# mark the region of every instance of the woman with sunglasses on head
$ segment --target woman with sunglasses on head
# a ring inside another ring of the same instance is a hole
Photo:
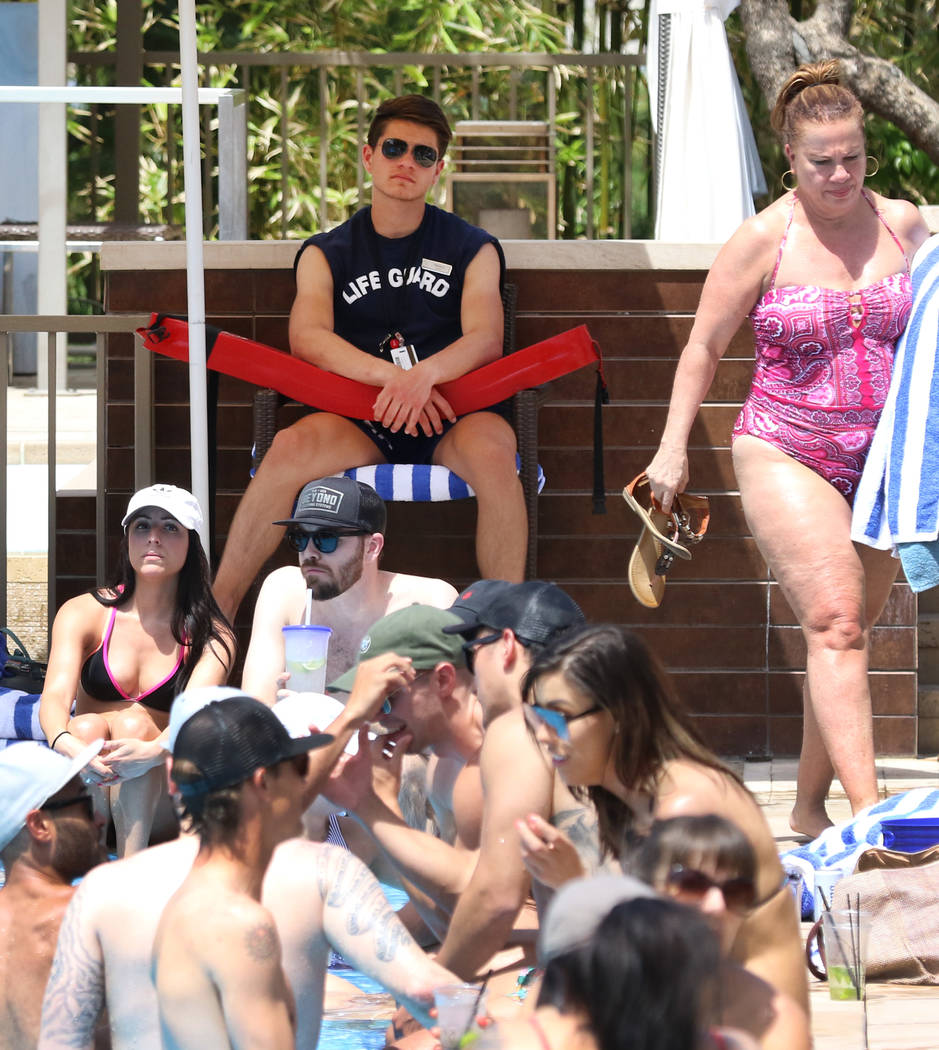
[[[720,949],[708,923],[685,907],[657,897],[636,878],[602,876],[570,882],[551,901],[539,937],[538,960],[544,969],[534,1008],[522,1016],[487,1026],[473,1045],[481,1050],[757,1050],[748,1034],[718,1027]]]
[[[657,822],[627,863],[628,870],[664,895],[698,910],[710,924],[719,940],[724,959],[719,971],[720,1023],[747,1031],[758,1040],[763,1050],[808,1050],[811,1040],[807,1015],[788,995],[776,989],[770,982],[739,966],[729,958],[737,933],[756,903],[756,861],[750,842],[738,827],[718,815],[676,817]]]
[[[882,197],[863,186],[875,158],[867,156],[862,106],[845,84],[839,62],[830,60],[800,67],[784,83],[770,118],[791,168],[783,175],[784,195],[744,222],[719,253],[705,283],[691,333],[678,364],[662,439],[646,471],[652,496],[666,512],[689,482],[688,444],[692,426],[731,339],[748,317],[753,327],[756,359],[751,388],[732,432],[733,463],[747,524],[803,635],[806,646],[802,743],[791,828],[813,839],[832,823],[824,806],[834,775],[840,780],[855,814],[878,801],[868,667],[871,631],[887,601],[900,563],[888,553],[851,542],[852,503],[889,387],[896,341],[906,326],[911,308],[910,260],[929,232],[914,203]]]
[[[807,986],[797,918],[772,835],[758,804],[736,775],[705,746],[661,665],[637,634],[615,625],[590,626],[564,635],[537,655],[524,684],[525,714],[538,740],[567,786],[585,789],[598,814],[601,846],[607,856],[621,861],[636,841],[649,832],[654,821],[674,816],[716,814],[734,822],[746,835],[756,858],[756,904],[739,931],[732,954],[737,961],[777,984],[807,1010]],[[558,830],[533,815],[517,826],[527,867],[537,879],[553,887],[580,873],[575,850]]]
[[[104,748],[82,773],[87,783],[94,786],[102,816],[113,818],[118,856],[128,855],[147,847],[160,800],[165,797],[164,742],[172,700],[186,686],[224,684],[235,652],[234,634],[212,597],[208,565],[198,534],[203,515],[194,495],[170,485],[154,485],[137,492],[129,501],[115,575],[110,585],[66,601],[55,617],[49,663],[39,709],[40,723],[52,749],[72,758],[91,740],[105,738]]]

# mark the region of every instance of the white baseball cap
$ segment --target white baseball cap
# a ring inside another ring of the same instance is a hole
[[[172,754],[178,733],[186,721],[204,707],[213,702],[246,695],[242,690],[227,686],[195,686],[181,692],[173,701],[169,717],[167,748]]]
[[[315,725],[320,729],[326,729],[344,710],[344,705],[336,699],[325,694],[313,692],[295,692],[274,703],[273,709],[292,737],[297,738],[309,735],[311,725]],[[349,754],[358,754],[358,739],[354,732],[343,750]]]
[[[333,699],[323,694],[306,693],[294,695],[273,705],[272,709],[292,738],[300,738],[310,735],[310,724],[329,723],[343,710],[343,706]],[[213,702],[248,695],[242,690],[227,686],[197,686],[183,691],[174,700],[170,711],[169,730],[167,742],[168,750],[173,751],[178,733],[184,724],[202,708]]]
[[[103,740],[99,739],[85,747],[76,758],[68,758],[54,751],[45,744],[37,741],[26,741],[8,745],[0,754],[0,849],[4,848],[24,827],[28,813],[38,808],[59,791],[97,755],[103,746]]]
[[[124,528],[138,512],[148,507],[156,507],[169,513],[186,528],[190,530],[197,530],[203,524],[203,515],[199,503],[193,494],[186,490],[171,485],[155,484],[137,491],[131,498],[121,524]]]

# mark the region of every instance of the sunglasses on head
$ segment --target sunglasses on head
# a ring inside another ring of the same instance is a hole
[[[70,798],[46,802],[38,808],[45,811],[55,811],[65,809],[73,806],[80,805],[84,806],[89,820],[94,819],[94,802],[92,797],[87,791]]]
[[[381,144],[381,152],[386,159],[393,160],[398,159],[406,155],[410,146],[415,161],[420,167],[431,168],[438,160],[438,151],[431,147],[423,144],[416,144],[411,147],[409,143],[402,139],[396,138],[385,138]]]
[[[326,530],[310,531],[297,527],[287,528],[285,539],[289,546],[299,553],[303,553],[311,540],[319,553],[328,554],[335,552],[341,539],[346,536],[365,535],[361,530],[353,530],[342,532]]]
[[[570,741],[570,733],[569,724],[603,709],[600,704],[596,704],[584,711],[572,714],[532,704],[525,704],[523,709],[526,720],[531,728],[536,731],[543,725],[560,740]]]
[[[674,864],[670,869],[666,879],[668,886],[679,895],[701,899],[713,888],[719,889],[729,910],[742,914],[749,912],[755,903],[756,893],[755,885],[751,879],[740,877],[719,881],[699,870]]]

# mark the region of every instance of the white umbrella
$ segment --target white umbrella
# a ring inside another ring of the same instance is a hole
[[[737,5],[738,0],[651,0],[647,54],[651,111],[657,139],[657,193],[655,238],[669,241],[715,243],[724,242],[744,219],[754,213],[753,195],[767,192],[758,154],[722,23]]]
[[[181,0],[178,5],[181,72],[187,276],[187,302],[189,342],[190,430],[192,491],[204,510],[204,523],[199,532],[205,551],[209,549],[208,523],[211,519],[212,509],[209,505],[207,412],[206,403],[206,362],[202,200],[201,185],[201,140],[198,101],[198,72],[195,0]]]

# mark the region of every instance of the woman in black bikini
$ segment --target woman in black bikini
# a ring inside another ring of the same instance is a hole
[[[68,757],[79,753],[88,741],[104,737],[106,746],[84,772],[86,782],[101,788],[95,792],[104,815],[113,818],[119,857],[146,848],[165,781],[161,767],[166,753],[162,743],[173,698],[186,686],[224,684],[234,657],[234,635],[211,594],[208,565],[197,532],[203,518],[197,500],[187,491],[168,485],[153,485],[133,495],[122,523],[124,531],[115,579],[110,586],[71,599],[62,605],[53,624],[51,653],[38,717],[51,748]]]

